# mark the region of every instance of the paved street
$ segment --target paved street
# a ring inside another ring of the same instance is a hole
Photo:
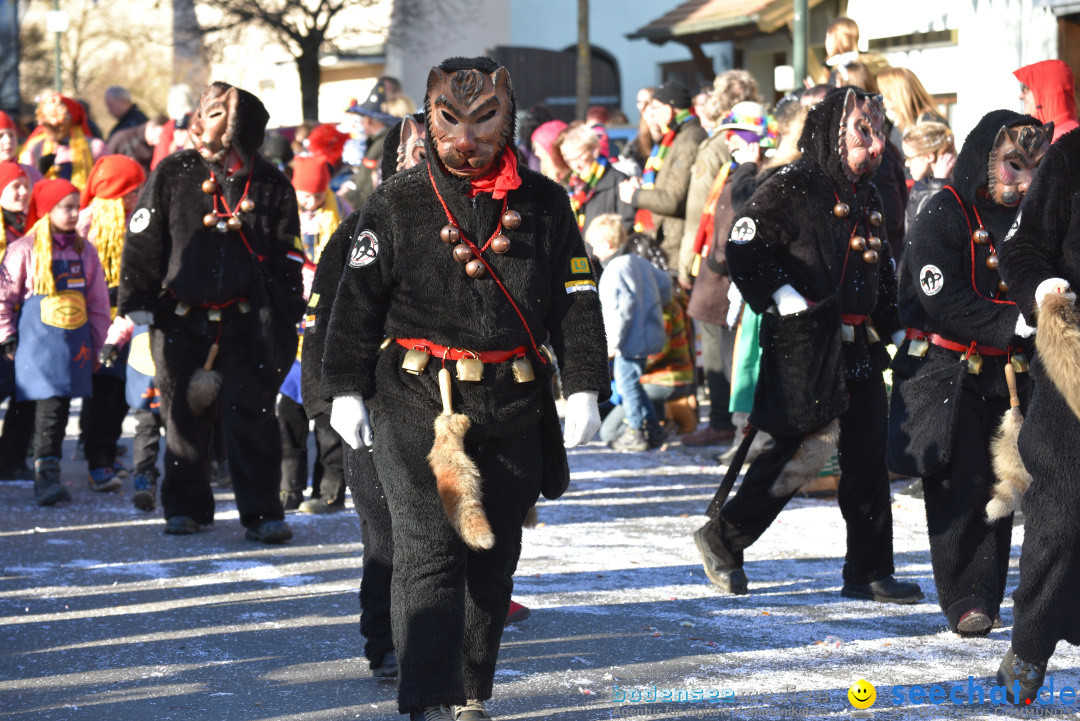
[[[1011,634],[1011,599],[1003,612],[1004,626],[985,639],[962,640],[947,631],[934,594],[921,501],[894,496],[895,548],[899,577],[921,582],[928,600],[913,606],[883,606],[839,597],[845,528],[834,500],[796,499],[746,556],[751,595],[720,598],[706,582],[691,537],[723,470],[710,460],[719,449],[672,448],[659,452],[622,456],[595,444],[572,452],[573,485],[564,500],[539,507],[541,526],[527,532],[514,597],[534,610],[531,618],[505,630],[491,711],[496,719],[725,718],[849,718],[848,688],[861,677],[877,686],[876,719],[906,719],[1034,717],[1034,710],[1070,715],[1075,707],[1061,704],[1011,713],[1000,707],[966,705],[969,691],[987,688]],[[319,517],[289,514],[297,538],[283,547],[267,547],[244,540],[230,492],[220,492],[214,529],[189,538],[164,536],[160,514],[146,515],[130,507],[130,480],[120,494],[95,494],[84,485],[85,463],[64,460],[73,502],[49,510],[33,506],[29,481],[0,484],[0,717],[41,721],[81,719],[258,721],[396,718],[395,684],[371,679],[360,653],[357,595],[363,549],[354,511]],[[1062,643],[1050,666],[1057,688],[1080,685],[1080,652]],[[944,704],[910,704],[912,684],[944,687]],[[1014,533],[1013,588],[1022,529]],[[962,686],[959,705],[947,698],[953,684]]]

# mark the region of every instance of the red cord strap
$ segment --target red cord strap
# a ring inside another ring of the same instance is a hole
[[[498,227],[481,249],[465,236],[460,225],[456,220],[439,192],[429,162],[428,167],[429,177],[433,189],[447,217],[448,222],[459,229],[461,239],[480,261],[509,302],[517,315],[528,336],[533,351],[541,363],[548,364],[548,360],[540,351],[529,326],[517,304],[482,254],[482,250],[486,250],[492,239],[500,233],[502,228],[501,213]],[[506,212],[507,200],[504,196],[502,212]]]
[[[975,271],[975,245],[974,237],[966,205],[962,200],[955,189],[950,185],[944,185],[945,189],[949,190],[955,198],[963,211],[968,230],[970,249],[971,273],[971,281],[972,287],[976,294],[980,297],[991,302],[999,304],[1016,305],[1015,301],[1003,300],[996,297],[992,298],[986,296],[980,292],[976,284]],[[980,229],[985,229],[977,209],[973,204],[972,209],[974,212]],[[992,254],[997,255],[992,240],[988,238],[988,245]]]

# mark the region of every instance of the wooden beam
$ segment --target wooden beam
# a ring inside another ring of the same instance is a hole
[[[710,79],[715,77],[716,73],[711,60],[704,54],[699,43],[694,43],[688,42],[684,43],[690,52],[695,64],[705,78]]]

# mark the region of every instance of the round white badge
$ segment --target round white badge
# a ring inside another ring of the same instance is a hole
[[[376,236],[371,230],[364,230],[356,239],[350,253],[349,265],[354,268],[362,268],[372,263],[376,260],[378,253],[378,241]]]
[[[756,235],[756,223],[751,217],[742,217],[736,221],[732,228],[730,236],[730,240],[738,244],[746,243],[754,239]]]
[[[944,283],[943,275],[939,268],[934,265],[928,264],[921,269],[919,275],[919,285],[925,295],[930,296],[936,295],[942,290]]]
[[[1009,230],[1003,239],[1003,242],[1011,239],[1015,234],[1018,230],[1021,221],[1022,211],[1018,211],[1017,215]]]
[[[130,221],[129,226],[130,231],[134,233],[139,233],[143,231],[148,227],[150,219],[150,211],[146,208],[141,208],[133,215]]]

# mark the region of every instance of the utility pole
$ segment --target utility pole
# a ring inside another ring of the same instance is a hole
[[[795,88],[803,88],[803,82],[807,76],[807,57],[809,41],[809,31],[808,0],[794,0],[793,27],[793,56],[792,60]]]
[[[588,0],[578,0],[578,40],[576,86],[576,109],[575,118],[584,120],[589,105],[589,100],[591,93],[591,57],[588,26],[589,4]]]
[[[46,15],[46,30],[55,34],[55,70],[54,81],[55,89],[58,93],[62,91],[61,35],[68,29],[68,15],[60,9],[60,0],[53,0],[53,10]]]

